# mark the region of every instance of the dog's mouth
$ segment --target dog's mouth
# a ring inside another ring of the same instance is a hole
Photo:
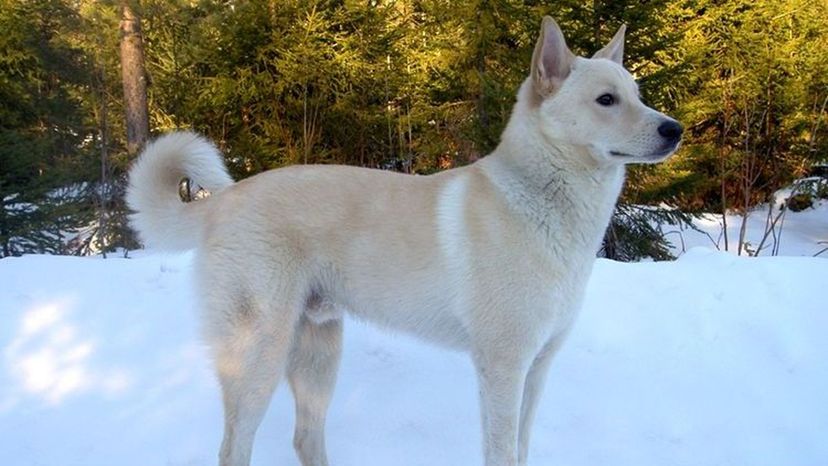
[[[663,147],[657,151],[646,155],[640,155],[624,152],[612,150],[608,153],[615,157],[634,159],[636,161],[640,161],[645,163],[650,162],[655,162],[660,161],[667,157],[676,151],[681,143],[679,143],[669,145],[669,147]]]

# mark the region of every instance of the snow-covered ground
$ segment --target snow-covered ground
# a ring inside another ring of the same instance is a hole
[[[814,207],[798,212],[787,211],[775,225],[774,234],[766,235],[769,228],[768,205],[759,206],[749,213],[746,224],[745,242],[752,255],[763,256],[771,256],[776,245],[777,255],[790,256],[811,256],[818,255],[828,258],[828,200],[817,200]],[[742,217],[734,214],[727,216],[727,226],[728,240],[726,249],[723,231],[723,222],[720,214],[705,214],[694,222],[699,231],[688,229],[681,230],[675,227],[665,226],[662,231],[668,232],[666,236],[673,246],[673,255],[679,255],[690,248],[701,246],[737,253]],[[774,206],[770,219],[776,218],[779,213],[778,206]],[[779,198],[786,199],[786,195],[781,190]],[[742,255],[749,255],[743,250]]]
[[[590,283],[587,300],[572,335],[555,362],[534,431],[530,465],[643,466],[653,465],[820,466],[828,462],[828,259],[808,257],[743,258],[697,246],[672,263],[617,263],[599,259]],[[221,407],[218,389],[198,335],[190,281],[191,255],[162,256],[143,252],[131,260],[34,256],[0,260],[0,466],[197,466],[214,464],[221,433]],[[466,356],[438,349],[400,335],[387,335],[357,322],[347,321],[344,357],[328,423],[328,446],[331,463],[338,466],[472,466],[481,464],[478,405],[475,377]],[[283,385],[277,393],[257,437],[253,465],[298,465],[291,447],[293,408],[288,390]],[[793,254],[811,254],[810,241],[828,239],[828,209],[789,216],[785,234]],[[794,234],[795,219],[801,219],[801,237]]]

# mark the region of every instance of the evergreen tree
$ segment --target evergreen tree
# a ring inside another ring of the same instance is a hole
[[[828,155],[828,63],[823,56],[828,44],[828,6],[823,2],[792,0],[765,2],[700,0],[635,2],[598,0],[585,3],[565,0],[551,4],[512,0],[413,0],[359,2],[348,0],[172,1],[144,0],[130,3],[142,17],[150,131],[193,128],[218,142],[236,179],[281,166],[298,163],[341,163],[425,174],[471,162],[493,150],[509,117],[516,90],[526,75],[541,16],[549,13],[562,25],[572,50],[586,56],[599,49],[621,24],[628,24],[625,65],[638,79],[643,101],[678,118],[688,128],[682,150],[667,163],[630,169],[621,205],[608,233],[603,254],[626,260],[642,257],[667,258],[658,223],[688,220],[676,210],[640,207],[665,203],[690,211],[747,211]],[[119,201],[131,155],[127,149],[126,100],[120,77],[119,28],[123,0],[0,0],[0,161],[0,255],[37,251],[104,250],[131,244],[125,228],[125,207]],[[82,245],[68,245],[77,230],[88,226]]]
[[[25,2],[2,0],[0,4],[0,80],[0,257],[33,252],[65,253],[74,251],[81,246],[70,241],[92,220],[92,186],[89,182],[93,167],[86,156],[90,149],[88,142],[93,136],[88,126],[83,100],[84,86],[90,81],[84,56],[72,42],[78,35],[81,21],[67,2],[56,0]]]

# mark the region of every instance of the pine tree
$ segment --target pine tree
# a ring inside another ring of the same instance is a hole
[[[0,30],[5,31],[0,38],[0,257],[33,252],[65,253],[74,251],[79,245],[71,243],[79,230],[87,225],[92,215],[92,185],[88,183],[92,167],[87,156],[88,148],[83,144],[92,136],[84,115],[83,90],[89,78],[83,54],[72,42],[81,25],[78,17],[67,3],[57,0],[26,2],[3,0],[0,4]]]

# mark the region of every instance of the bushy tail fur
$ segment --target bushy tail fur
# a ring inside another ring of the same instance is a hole
[[[148,247],[169,250],[182,250],[195,247],[201,234],[202,216],[211,198],[188,203],[182,202],[179,196],[179,184],[183,177],[211,192],[211,197],[232,184],[233,180],[228,173],[221,155],[215,146],[203,138],[191,132],[175,132],[161,136],[147,146],[129,172],[129,181],[126,197],[127,204],[134,212],[130,217],[131,226],[138,232],[140,240]]]

